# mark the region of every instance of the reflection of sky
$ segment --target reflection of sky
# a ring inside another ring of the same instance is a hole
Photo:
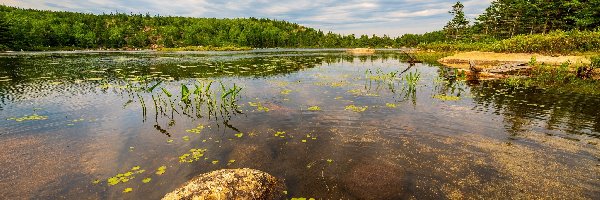
[[[332,31],[345,34],[372,34],[396,36],[406,33],[421,33],[441,29],[451,17],[448,13],[455,1],[441,0],[397,0],[393,1],[385,0],[351,0],[347,1],[331,0],[316,1],[298,0],[281,0],[277,1],[265,0],[238,0],[230,1],[208,0],[185,0],[169,1],[147,0],[48,0],[43,3],[35,0],[4,0],[3,4],[14,6],[29,8],[83,12],[100,13],[122,12],[127,13],[148,13],[152,14],[203,17],[231,18],[240,17],[248,17],[269,18],[289,21],[316,28],[326,31]],[[472,19],[483,11],[490,4],[491,0],[463,0],[467,16]]]
[[[148,94],[144,94],[149,115],[146,121],[142,121],[142,109],[137,101],[123,108],[130,96],[127,92],[120,95],[112,90],[103,91],[93,84],[63,83],[73,94],[57,89],[63,86],[34,86],[21,90],[26,97],[10,101],[0,115],[0,131],[4,128],[14,134],[0,136],[0,146],[19,153],[0,153],[12,159],[1,159],[10,162],[0,163],[0,169],[19,169],[22,178],[11,180],[10,184],[16,189],[6,192],[0,189],[4,197],[45,194],[73,199],[80,196],[103,195],[99,199],[118,199],[126,195],[132,198],[155,198],[160,197],[196,175],[221,168],[251,168],[265,171],[288,181],[289,187],[290,194],[301,194],[319,196],[332,195],[332,200],[354,192],[366,198],[387,192],[391,195],[402,193],[404,188],[413,188],[412,183],[403,181],[404,171],[416,174],[408,179],[423,180],[433,177],[447,177],[438,181],[426,181],[426,187],[438,188],[465,173],[455,173],[454,169],[472,170],[482,180],[488,180],[491,175],[506,176],[494,159],[489,158],[507,150],[487,147],[490,142],[503,148],[515,123],[528,132],[559,134],[561,130],[552,130],[539,125],[548,119],[545,110],[522,106],[514,101],[526,95],[511,97],[500,95],[499,90],[478,85],[470,86],[463,82],[448,82],[438,79],[439,68],[419,63],[408,72],[419,72],[422,76],[414,98],[403,94],[404,81],[397,77],[394,81],[375,81],[367,77],[367,68],[376,74],[405,70],[409,65],[392,58],[385,60],[364,57],[330,62],[288,73],[281,73],[266,77],[240,76],[213,77],[229,86],[235,83],[243,88],[239,102],[244,114],[232,116],[229,124],[240,131],[225,127],[220,121],[206,118],[197,119],[176,113],[171,127],[169,117],[159,117],[157,123],[173,135],[169,138],[153,128],[155,111]],[[104,180],[138,165],[147,172],[128,183],[106,188]],[[31,113],[33,108],[41,108],[37,113],[50,116],[44,121],[15,123],[1,118]],[[172,92],[177,103],[181,84],[192,85],[195,80],[187,74],[172,82],[166,82],[161,86]],[[179,163],[179,157],[193,148],[207,149],[204,159],[191,163]],[[557,150],[553,147],[527,154],[546,160],[553,158]],[[568,156],[579,169],[589,169],[592,157],[584,158]],[[19,148],[5,144],[13,144],[12,137],[38,135]],[[433,98],[435,94],[457,95],[461,94],[460,101],[443,101]],[[278,56],[272,56],[257,64],[282,67],[295,65],[273,64],[272,60],[284,60]],[[346,105],[368,106],[367,110],[361,113],[345,110]],[[260,103],[271,108],[269,112],[256,111],[248,102]],[[542,93],[530,93],[526,100],[552,99]],[[193,134],[185,131],[200,124],[205,126],[201,133]],[[387,183],[383,186],[370,184],[366,186],[354,184],[364,180]],[[153,174],[159,166],[167,166],[167,173],[160,176]],[[379,96],[355,95],[349,90],[359,90]],[[123,187],[135,188],[131,194],[122,194]],[[307,111],[308,106],[321,106],[321,111]],[[275,131],[286,131],[284,138],[274,136]],[[138,70],[148,62],[129,65]],[[540,165],[530,169],[538,170],[546,163],[526,161]],[[0,180],[8,180],[9,173],[0,173]],[[26,94],[37,94],[46,91],[51,94],[31,97]],[[519,140],[510,140],[512,149],[519,145]],[[146,177],[152,177],[152,182],[145,184],[140,181]],[[94,179],[101,179],[104,183],[89,185]],[[505,179],[495,180],[492,184],[503,185]],[[396,108],[387,108],[385,103],[396,103]],[[583,176],[579,175],[573,179],[563,179],[568,182],[578,180]],[[409,190],[419,197],[421,190]],[[291,90],[288,95],[280,93],[285,89]],[[490,163],[476,163],[471,160],[482,160]],[[216,81],[213,89],[221,91]],[[79,122],[71,121],[80,118],[87,120]],[[34,155],[24,159],[19,155]],[[593,116],[585,113],[574,113],[578,115]],[[586,170],[580,174],[594,174]],[[238,133],[244,133],[243,137],[234,136]],[[174,66],[172,70],[185,71]],[[563,173],[568,170],[561,170],[554,173]],[[582,149],[593,151],[589,146]],[[547,109],[553,104],[545,103]],[[332,83],[344,83],[337,86]]]

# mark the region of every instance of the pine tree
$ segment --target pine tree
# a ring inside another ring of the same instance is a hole
[[[465,15],[463,11],[464,7],[464,6],[459,0],[453,7],[452,5],[452,10],[448,12],[454,16],[452,20],[448,22],[446,26],[445,25],[444,30],[448,36],[454,39],[459,39],[464,36],[466,30],[469,26],[469,22],[465,17]]]

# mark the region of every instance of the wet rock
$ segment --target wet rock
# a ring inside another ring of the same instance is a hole
[[[164,196],[162,200],[200,199],[266,199],[284,199],[284,194],[285,186],[282,181],[262,171],[245,168],[243,169],[225,169],[214,171],[199,175],[186,183],[181,187],[174,191]]]

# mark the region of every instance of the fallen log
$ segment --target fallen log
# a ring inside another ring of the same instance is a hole
[[[527,70],[532,68],[526,63],[509,63],[507,64],[502,65],[492,68],[490,68],[483,70],[490,73],[506,73],[518,71],[523,70]]]

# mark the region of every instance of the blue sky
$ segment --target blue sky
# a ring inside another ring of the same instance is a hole
[[[322,30],[345,34],[370,34],[397,36],[406,33],[421,33],[441,29],[451,17],[448,12],[456,0],[301,0],[166,0],[0,0],[1,4],[26,8],[97,13],[123,12],[128,13],[144,13],[179,16],[228,18],[245,17],[269,18],[289,21]],[[471,19],[482,13],[492,0],[463,0],[466,15]]]

